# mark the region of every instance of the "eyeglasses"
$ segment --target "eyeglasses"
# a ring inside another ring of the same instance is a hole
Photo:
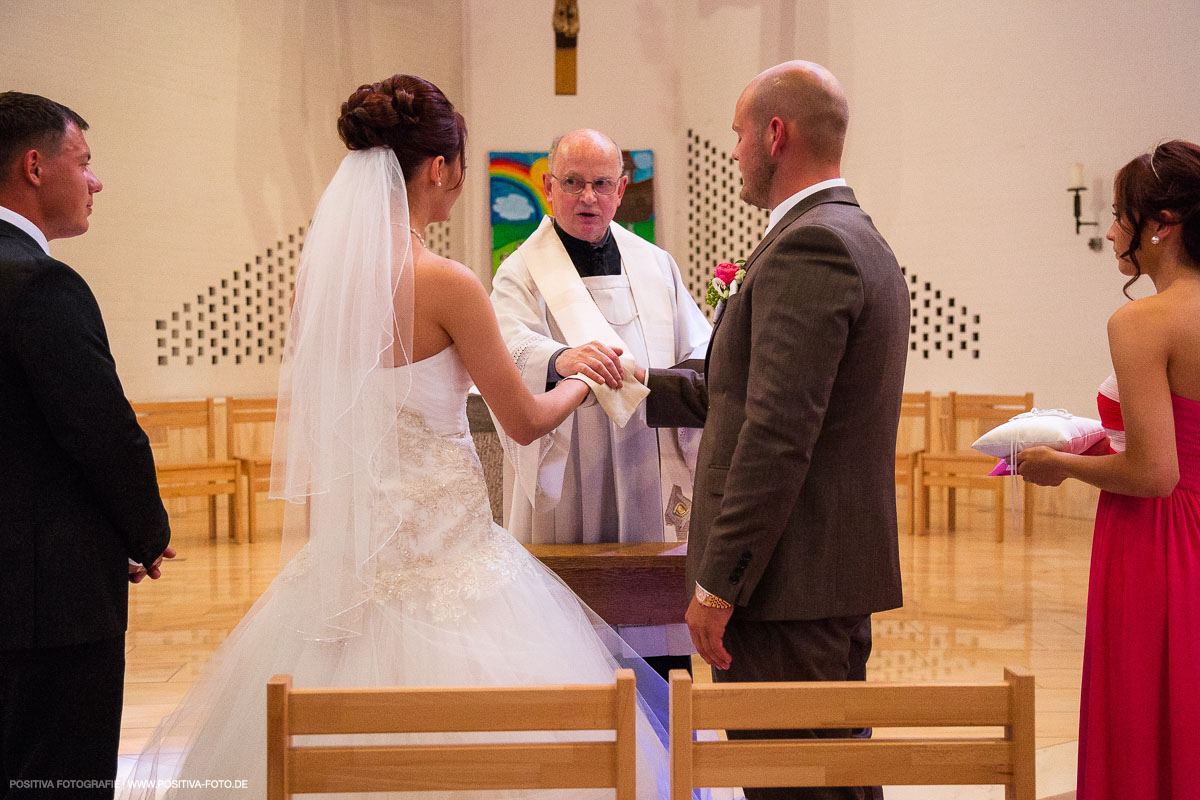
[[[569,194],[576,195],[583,193],[586,188],[590,183],[596,195],[611,195],[616,193],[619,183],[619,178],[601,177],[588,181],[577,175],[569,175],[563,179],[551,174],[552,179],[557,180],[564,191]]]

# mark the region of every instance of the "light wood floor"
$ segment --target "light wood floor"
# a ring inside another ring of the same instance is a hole
[[[1031,668],[1036,678],[1038,747],[1076,740],[1091,521],[1038,515],[1033,536],[1026,539],[1009,519],[1009,534],[1003,543],[993,542],[990,510],[960,501],[958,532],[952,535],[935,523],[944,518],[935,504],[932,534],[914,537],[902,529],[900,543],[905,592],[905,607],[875,616],[873,654],[868,668],[870,680],[1000,680],[1005,664]],[[260,538],[255,544],[209,543],[202,512],[173,513],[174,542],[181,555],[165,569],[163,579],[131,587],[125,702],[120,753],[138,753],[159,720],[174,708],[211,654],[272,579],[278,568],[278,527],[278,508],[263,500]]]

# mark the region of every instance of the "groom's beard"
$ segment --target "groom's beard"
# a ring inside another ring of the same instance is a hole
[[[738,162],[741,169],[742,187],[740,194],[742,201],[753,206],[764,209],[769,209],[769,196],[777,165],[771,161],[767,152],[763,151],[756,154],[753,159],[744,159]]]

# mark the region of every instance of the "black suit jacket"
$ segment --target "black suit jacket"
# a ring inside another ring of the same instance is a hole
[[[128,558],[149,564],[163,552],[171,537],[166,513],[159,497],[150,445],[122,391],[96,300],[84,280],[68,266],[46,255],[32,238],[16,227],[0,220],[0,651],[83,643],[119,635],[127,626]]]
[[[801,201],[773,228],[747,260],[745,281],[728,302],[712,338],[703,373],[685,369],[650,370],[647,414],[651,425],[705,425],[698,456],[687,560],[689,580],[734,603],[744,619],[799,620],[865,614],[902,604],[895,501],[894,456],[910,325],[908,289],[894,255],[847,187],[822,190]]]

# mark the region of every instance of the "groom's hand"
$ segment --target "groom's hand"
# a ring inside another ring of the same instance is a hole
[[[619,348],[613,348],[596,341],[578,347],[565,350],[556,358],[554,366],[559,375],[566,376],[581,373],[594,381],[619,389],[622,385],[623,369],[618,359],[622,352]]]
[[[723,635],[728,622],[732,615],[734,608],[712,608],[702,605],[693,595],[685,616],[693,643],[704,661],[714,668],[725,670],[731,666],[731,656],[723,646]]]
[[[153,580],[157,580],[161,575],[161,566],[164,559],[172,559],[178,554],[174,548],[167,547],[159,557],[148,567],[136,564],[130,564],[128,579],[131,583],[137,584],[147,577]]]

